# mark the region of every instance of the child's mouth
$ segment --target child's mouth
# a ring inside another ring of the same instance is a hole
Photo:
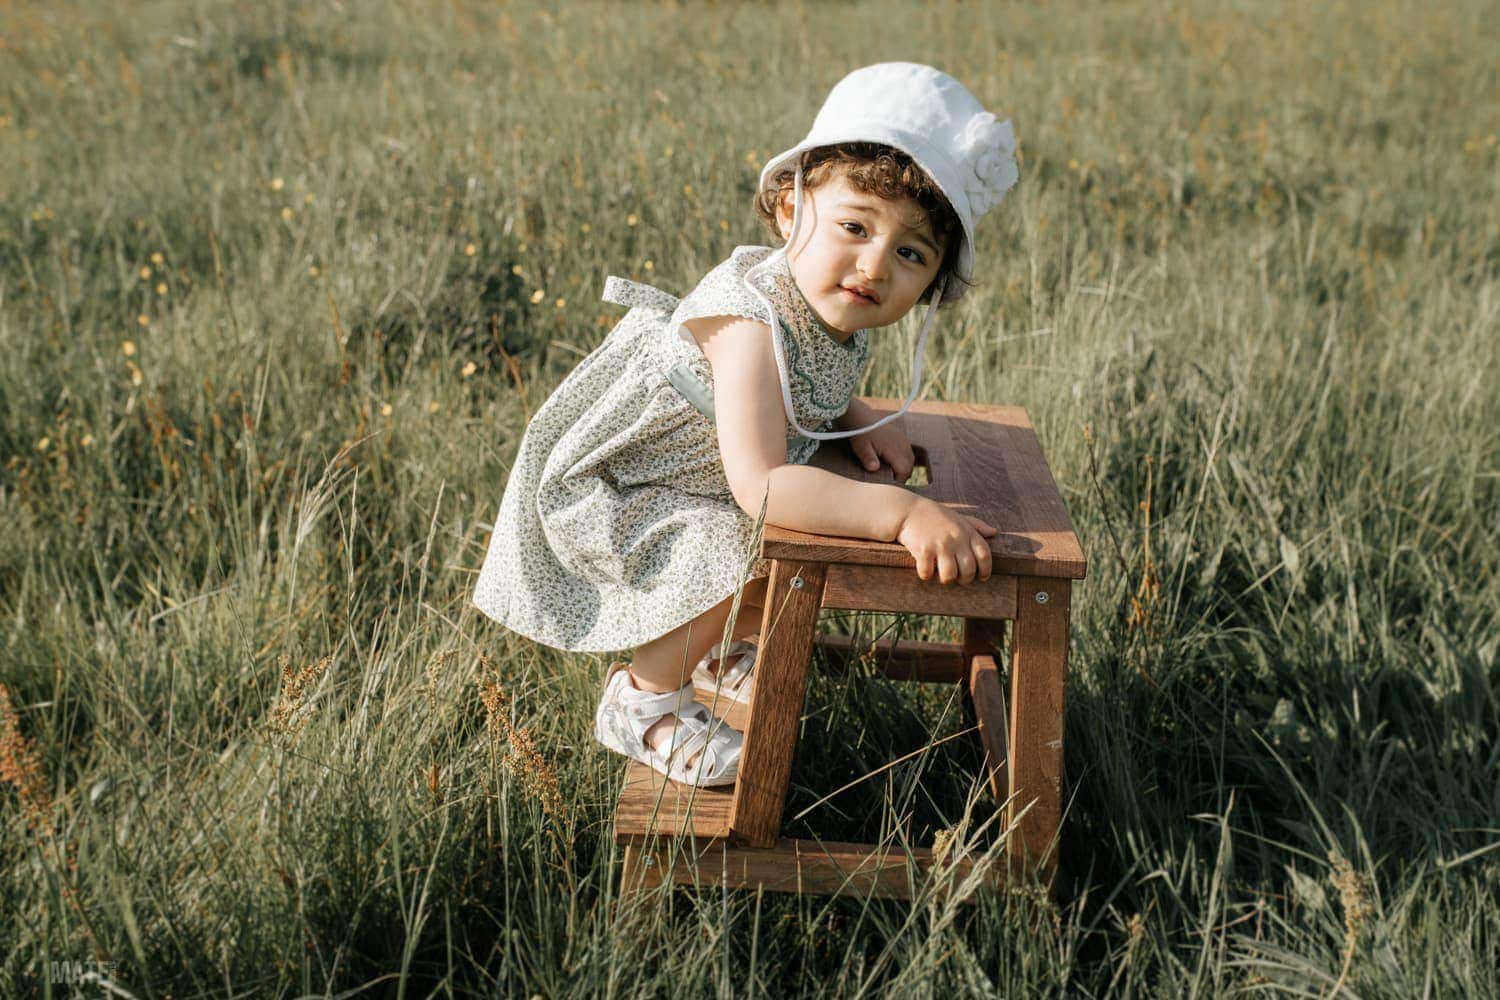
[[[854,290],[845,287],[841,287],[841,291],[850,298],[856,301],[867,304],[875,304],[873,299]]]

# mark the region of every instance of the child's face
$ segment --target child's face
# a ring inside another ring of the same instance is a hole
[[[791,271],[802,293],[825,326],[846,339],[859,329],[882,327],[896,322],[912,308],[937,274],[944,254],[922,209],[909,197],[894,201],[853,189],[841,174],[830,177],[814,190],[803,189],[803,216],[795,245],[787,248]],[[792,223],[792,193],[787,191],[778,211],[778,223],[784,239],[790,235]]]

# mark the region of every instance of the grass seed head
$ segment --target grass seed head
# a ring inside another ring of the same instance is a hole
[[[53,802],[48,791],[41,762],[31,741],[20,732],[19,718],[13,706],[8,686],[0,682],[0,781],[10,785],[16,790],[24,814],[34,829],[48,837],[53,833],[51,817]]]
[[[478,683],[480,699],[485,709],[486,718],[485,727],[493,761],[498,755],[502,741],[508,748],[499,764],[520,781],[524,789],[538,800],[547,816],[562,817],[564,809],[560,786],[555,770],[539,750],[529,729],[515,726],[510,719],[511,699],[503,684],[493,663],[481,655],[484,668]]]
[[[284,654],[280,661],[282,684],[281,691],[269,715],[268,724],[273,734],[293,741],[306,723],[305,714],[301,711],[311,686],[326,670],[333,660],[331,653],[294,671],[291,665],[290,656]]]
[[[1345,959],[1346,963],[1357,948],[1374,910],[1367,880],[1361,873],[1355,871],[1347,859],[1339,852],[1330,852],[1329,857],[1332,867],[1330,882],[1339,893],[1340,901],[1344,914],[1345,936]]]

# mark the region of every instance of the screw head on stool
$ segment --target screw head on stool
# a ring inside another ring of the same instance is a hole
[[[1044,604],[1048,603],[1050,596],[1046,591],[1038,591],[1035,596],[1036,603],[1040,604]]]
[[[794,589],[802,589],[805,585],[803,579],[799,574],[790,580],[790,586]]]

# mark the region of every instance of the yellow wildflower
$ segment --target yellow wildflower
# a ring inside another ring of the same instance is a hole
[[[149,325],[150,321],[149,317],[143,313],[137,316],[137,324],[144,327]]]
[[[475,244],[469,243],[465,246],[464,251],[465,255],[471,257],[475,255],[477,251]]]
[[[638,224],[639,220],[636,214],[632,213],[627,216],[626,222],[627,226],[632,227],[636,226]]]
[[[168,291],[168,287],[165,282],[161,282],[156,285],[155,290],[156,294],[161,295],[166,295]]]
[[[164,263],[164,256],[160,251],[152,253],[150,260],[158,266],[162,266]]]
[[[389,417],[393,414],[393,409],[392,405],[388,403],[383,403],[380,408],[380,413],[382,417]]]
[[[284,180],[280,177],[275,177],[271,182],[271,189],[274,191],[279,191],[283,189],[284,185]]]
[[[543,289],[536,289],[530,297],[530,302],[534,304],[541,302],[545,296],[545,293]]]
[[[295,214],[293,209],[289,206],[285,206],[281,210],[280,214],[282,219],[286,221],[291,221]]]
[[[122,353],[127,357],[135,356],[136,350],[136,344],[130,340],[126,340],[122,342],[121,347]]]
[[[149,280],[152,276],[152,271],[150,267],[144,266],[140,269],[139,274],[141,280]]]
[[[436,401],[432,401],[427,406],[427,412],[434,414],[438,413],[440,409],[440,404]]]
[[[476,363],[471,361],[466,363],[461,370],[461,375],[465,378],[472,376],[477,369]]]

